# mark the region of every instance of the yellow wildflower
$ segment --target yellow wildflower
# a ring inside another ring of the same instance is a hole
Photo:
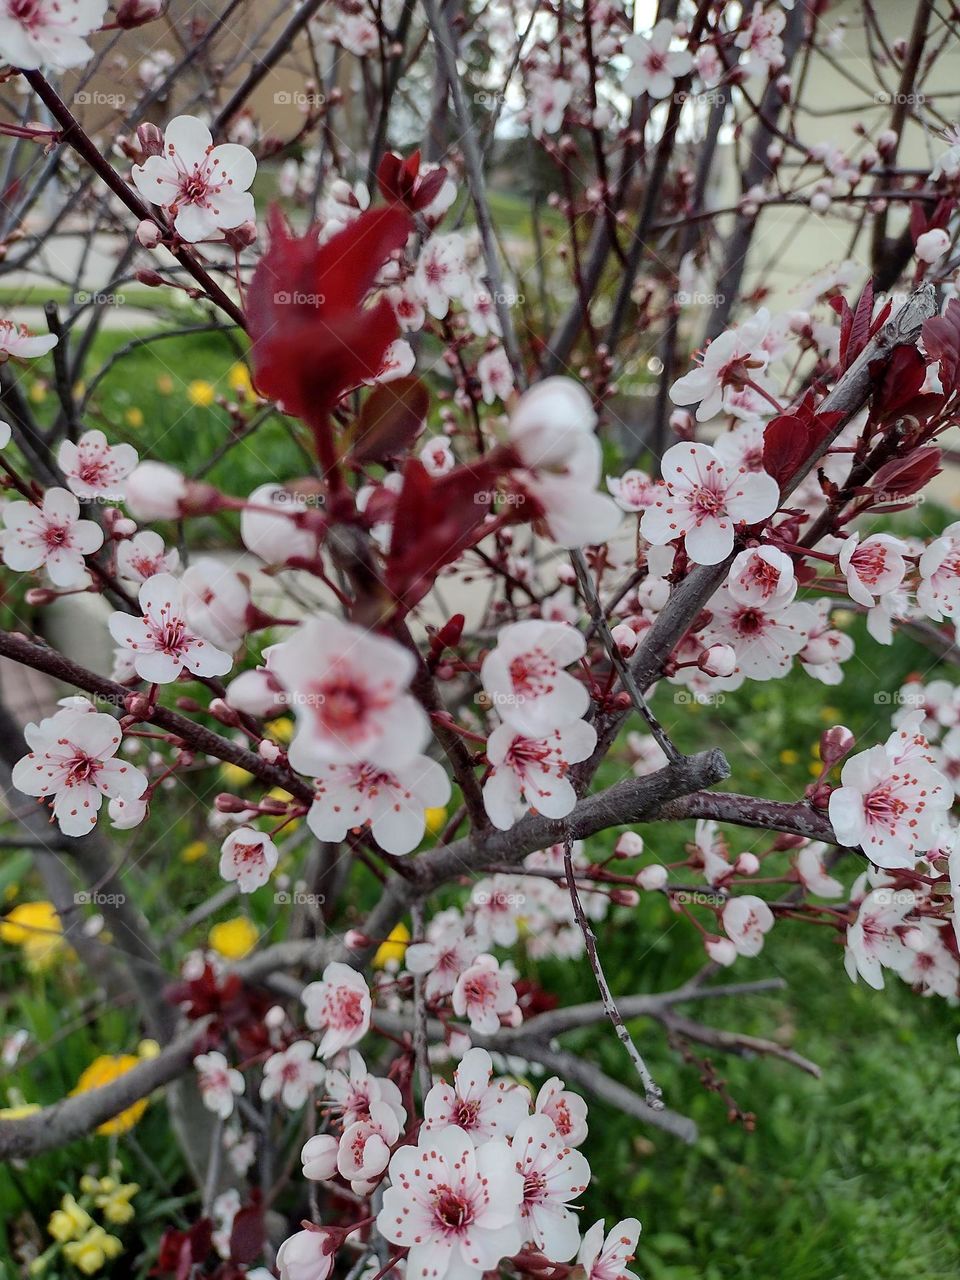
[[[208,935],[208,942],[211,948],[227,959],[240,959],[252,950],[259,936],[259,932],[256,927],[247,917],[239,916],[230,920],[218,923],[212,927]]]
[[[47,1229],[51,1237],[61,1243],[80,1238],[93,1224],[93,1220],[85,1209],[78,1203],[72,1194],[64,1194],[60,1207],[51,1214]]]
[[[37,404],[42,404],[45,400],[47,396],[47,384],[42,381],[34,381],[31,385],[29,391],[29,398],[32,403]]]
[[[431,835],[436,835],[441,831],[447,818],[447,810],[445,806],[427,808],[424,813],[426,831]]]
[[[135,1215],[135,1210],[130,1202],[140,1189],[139,1183],[122,1184],[111,1178],[103,1178],[100,1182],[100,1190],[94,1197],[94,1202],[98,1208],[102,1210],[105,1219],[112,1224],[121,1225],[131,1221]]]
[[[83,1093],[111,1083],[140,1063],[141,1058],[133,1054],[100,1055],[83,1071],[71,1095]],[[148,1104],[148,1099],[142,1097],[125,1110],[107,1120],[96,1129],[97,1134],[109,1135],[127,1132],[139,1121]]]
[[[37,970],[45,968],[66,948],[61,921],[52,903],[48,901],[33,901],[19,904],[0,920],[0,940],[22,948],[25,962],[29,968]]]
[[[126,410],[124,416],[125,424],[132,428],[138,428],[143,426],[144,420],[144,416],[143,412],[139,407],[133,406]]]
[[[281,743],[289,743],[292,738],[294,730],[294,724],[290,717],[279,717],[267,723],[265,727],[268,733],[277,741]]]
[[[172,393],[174,389],[174,380],[169,374],[159,374],[156,379],[156,388],[162,395],[168,395]]]
[[[215,403],[216,395],[215,387],[209,381],[198,379],[190,382],[187,388],[187,398],[194,407],[209,407]]]
[[[780,763],[789,766],[798,764],[799,756],[798,752],[792,749],[784,749],[779,754],[779,759]]]
[[[409,930],[404,923],[400,922],[393,929],[386,940],[380,944],[373,958],[373,967],[395,970],[402,964],[411,935]]]
[[[241,788],[251,781],[253,775],[248,771],[237,765],[230,762],[223,762],[219,770],[221,779],[229,786],[236,788]]]
[[[202,858],[208,852],[208,843],[202,840],[194,840],[186,845],[181,851],[180,858],[185,863],[192,863]]]
[[[252,381],[247,366],[241,362],[236,362],[229,370],[227,378],[228,384],[231,390],[244,397],[249,396],[252,392]]]
[[[114,1259],[123,1251],[122,1242],[115,1236],[108,1234],[102,1226],[93,1226],[82,1239],[65,1244],[63,1252],[66,1259],[86,1275],[93,1275],[103,1267],[107,1261]]]

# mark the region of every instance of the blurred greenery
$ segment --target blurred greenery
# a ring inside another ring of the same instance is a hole
[[[713,1024],[773,1038],[821,1064],[819,1081],[778,1060],[724,1057],[701,1050],[687,1062],[654,1022],[639,1021],[632,1027],[670,1106],[695,1118],[702,1136],[693,1148],[592,1102],[589,1153],[595,1177],[585,1197],[584,1226],[597,1217],[638,1216],[644,1224],[635,1270],[649,1280],[942,1280],[960,1275],[960,1234],[957,1229],[960,1062],[956,1052],[957,1013],[940,1001],[919,999],[890,976],[884,993],[849,983],[834,932],[781,921],[758,959],[737,961],[731,979],[785,978],[785,990],[686,1009]],[[929,651],[903,638],[890,650],[877,645],[851,613],[857,649],[840,686],[828,688],[797,671],[784,680],[747,686],[711,707],[679,700],[672,685],[659,688],[655,708],[683,750],[721,745],[733,769],[727,788],[798,799],[817,768],[814,749],[824,727],[845,722],[867,746],[886,737],[894,692],[910,673],[931,674]],[[14,1275],[13,1250],[31,1242],[44,1250],[48,1217],[88,1170],[105,1175],[116,1158],[119,1176],[140,1183],[134,1222],[116,1229],[128,1249],[106,1274],[145,1276],[163,1225],[181,1224],[199,1211],[158,1098],[132,1131],[114,1137],[96,1137],[0,1170],[0,1276]],[[241,353],[223,333],[213,332],[140,347],[113,366],[95,392],[89,421],[194,475],[230,433],[230,414],[214,400],[239,394]],[[41,973],[25,970],[20,950],[0,942],[3,1035],[24,1027],[31,1039],[18,1066],[0,1069],[0,1098],[6,1106],[52,1102],[69,1092],[100,1053],[135,1053],[142,1033],[132,1010],[93,1002],[78,963],[65,956]],[[156,826],[166,834],[127,869],[127,882],[146,915],[171,929],[162,949],[166,965],[203,943],[212,924],[245,915],[270,942],[282,937],[286,921],[267,890],[230,903],[179,937],[176,924],[218,888],[216,840],[203,826],[206,806],[225,781],[235,790],[244,780],[202,765],[190,776],[191,799],[162,797]],[[633,911],[618,907],[601,929],[601,954],[616,992],[655,991],[678,985],[701,966],[704,956],[696,929],[652,893]],[[301,474],[310,464],[296,427],[274,414],[208,474],[230,492],[242,493],[275,474]],[[538,960],[524,969],[570,1004],[596,995],[587,966]],[[630,1085],[630,1068],[613,1034],[601,1025],[566,1042]],[[0,898],[7,906],[43,896],[26,857],[4,853]],[[645,859],[675,860],[693,831],[690,823],[647,826]],[[347,910],[357,913],[377,890],[370,873],[358,867]],[[296,830],[287,835],[280,872],[296,875],[302,855]],[[625,745],[605,765],[600,783],[613,782],[631,769]],[[39,377],[30,395],[42,416],[56,414],[55,396]],[[92,368],[128,343],[130,334],[99,337]],[[729,831],[734,853],[769,843],[763,833]],[[728,1120],[728,1102],[700,1078],[716,1081],[755,1122]],[[44,1274],[67,1280],[77,1274],[56,1258]],[[607,833],[590,848],[598,856],[609,850],[617,833]],[[837,873],[849,883],[860,868],[843,865]],[[214,539],[229,530],[210,522],[205,535]]]

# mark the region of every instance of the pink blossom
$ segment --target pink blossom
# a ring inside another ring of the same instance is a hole
[[[443,437],[433,437],[424,444],[419,454],[420,460],[430,476],[440,476],[448,473],[457,464],[448,440]]]
[[[249,893],[267,883],[278,861],[279,853],[273,841],[265,834],[246,826],[237,828],[227,836],[222,846],[219,868],[221,877],[228,882],[236,882],[241,893]]]
[[[321,980],[307,984],[302,993],[306,1024],[313,1029],[325,1031],[317,1050],[319,1057],[328,1058],[362,1039],[369,1029],[372,1005],[368,986],[362,975],[348,965],[338,962],[332,962],[326,966]]]
[[[476,1146],[494,1137],[511,1137],[519,1124],[529,1113],[529,1095],[523,1086],[504,1079],[492,1080],[493,1065],[489,1054],[484,1048],[474,1047],[466,1052],[455,1071],[452,1085],[442,1080],[437,1081],[429,1091],[424,1102],[424,1129],[437,1130],[453,1124],[470,1136]]]
[[[103,543],[103,531],[96,522],[79,519],[79,504],[77,498],[66,489],[54,487],[47,490],[41,506],[25,501],[10,502],[2,509],[6,528],[2,536],[2,560],[11,569],[22,572],[44,567],[54,585],[63,588],[75,586],[81,581],[85,568],[84,557],[98,550]]]
[[[162,537],[151,529],[137,533],[133,538],[118,543],[117,549],[117,572],[125,579],[141,583],[158,574],[174,572],[179,563],[179,551],[175,548],[166,549]]]
[[[302,1172],[304,1177],[312,1181],[328,1181],[336,1177],[339,1140],[331,1134],[317,1134],[306,1142],[301,1151]]]
[[[270,670],[284,687],[297,715],[297,732],[288,753],[292,766],[313,777],[328,764],[371,763],[391,770],[409,763],[424,747],[430,732],[423,709],[407,691],[415,669],[414,656],[395,641],[323,614],[299,626],[291,638],[271,649]]]
[[[500,968],[497,960],[491,955],[481,954],[458,978],[451,997],[452,1007],[458,1017],[467,1017],[472,1030],[481,1035],[493,1035],[499,1030],[502,1019],[513,1013],[517,1000],[515,988]]]
[[[93,51],[85,38],[101,26],[106,8],[106,0],[36,0],[26,5],[19,5],[10,0],[5,0],[0,9],[0,48],[4,62],[19,68],[34,70],[44,66],[58,72],[83,65],[92,57]]]
[[[631,59],[632,65],[623,81],[623,90],[631,97],[636,97],[645,92],[653,99],[662,99],[672,94],[675,80],[686,75],[693,68],[693,57],[687,49],[670,51],[670,46],[673,36],[673,22],[665,17],[653,29],[648,38],[637,34],[632,35],[623,42],[623,52]]]
[[[847,661],[854,653],[854,644],[851,637],[831,626],[831,603],[827,598],[812,603],[816,619],[798,656],[801,663],[808,674],[828,685],[838,684],[844,679],[840,663]]]
[[[514,388],[513,372],[503,347],[497,347],[479,358],[477,365],[477,375],[480,380],[482,394],[485,404],[493,404],[496,399],[506,400]]]
[[[582,1097],[565,1089],[563,1081],[558,1077],[550,1077],[543,1084],[538,1092],[534,1107],[535,1112],[549,1117],[561,1143],[568,1147],[578,1147],[585,1141],[588,1133],[587,1120],[587,1105]]]
[[[501,1258],[513,1256],[520,1247],[519,1209],[523,1194],[523,1179],[517,1171],[515,1157],[506,1143],[495,1139],[475,1149],[468,1134],[453,1126],[439,1131],[421,1130],[416,1147],[402,1147],[393,1155],[389,1169],[391,1184],[385,1193],[376,1225],[381,1235],[391,1243],[409,1248],[407,1267],[409,1276],[448,1280],[477,1280],[484,1271],[495,1269]]]
[[[355,1049],[349,1049],[347,1069],[332,1068],[327,1071],[324,1088],[325,1097],[324,1108],[328,1113],[339,1118],[344,1129],[363,1119],[369,1119],[373,1102],[383,1102],[392,1108],[402,1129],[406,1119],[406,1113],[398,1086],[392,1080],[370,1074],[362,1057]]]
[[[723,927],[728,937],[733,943],[739,955],[753,957],[759,954],[764,944],[764,936],[774,925],[774,916],[767,903],[755,895],[746,894],[731,898],[724,906],[721,915]]]
[[[917,603],[926,615],[935,621],[960,616],[960,520],[948,526],[940,537],[930,543],[920,557],[919,566],[921,581],[917,589]]]
[[[582,658],[586,648],[583,635],[573,627],[561,622],[546,622],[532,619],[506,625],[498,633],[496,648],[488,653],[481,666],[481,680],[492,705],[502,720],[521,732],[535,737],[578,721],[587,713],[589,698],[585,685],[564,669]]]
[[[163,208],[181,239],[191,243],[216,237],[222,232],[256,220],[253,196],[248,190],[256,174],[257,162],[251,151],[237,143],[224,143],[214,147],[211,133],[205,124],[195,117],[180,115],[170,121],[165,128],[162,153],[147,158],[143,165],[134,165],[132,172],[134,184],[147,200]]]
[[[707,421],[726,407],[729,394],[742,386],[744,376],[765,389],[763,373],[770,357],[763,344],[770,325],[770,314],[764,307],[738,327],[727,330],[709,343],[702,355],[699,366],[674,382],[670,389],[670,397],[674,404],[683,405],[699,403],[696,415],[698,421]]]
[[[544,134],[555,133],[561,128],[566,110],[572,98],[573,86],[569,80],[562,79],[552,73],[547,75],[541,74],[530,75],[527,82],[528,110],[531,132],[535,138],[541,138]]]
[[[389,1163],[391,1150],[399,1139],[402,1125],[394,1110],[386,1102],[372,1101],[368,1118],[356,1121],[344,1130],[339,1143],[337,1161],[337,1169],[341,1176],[352,1183],[356,1192],[362,1195],[384,1171]]]
[[[225,674],[232,665],[231,657],[197,635],[187,627],[181,584],[169,574],[159,574],[142,584],[138,598],[144,617],[136,618],[120,612],[113,613],[109,620],[110,634],[121,647],[131,651],[137,675],[148,682],[161,684],[174,682],[184,670],[198,676],[216,676]]]
[[[125,761],[114,758],[122,738],[120,726],[112,716],[88,710],[65,708],[49,717],[25,727],[24,736],[31,751],[14,765],[11,777],[13,785],[24,794],[46,798],[53,796],[53,814],[61,831],[70,836],[85,835],[95,826],[104,795],[132,802],[139,800],[148,787],[148,779],[141,771]]]
[[[456,910],[447,910],[433,917],[428,926],[426,941],[408,945],[404,964],[410,973],[426,975],[424,993],[427,1001],[433,1001],[452,992],[461,974],[470,967],[482,948],[478,940],[465,934],[462,919]]]
[[[226,652],[234,652],[247,633],[251,601],[249,587],[246,581],[227,567],[210,557],[200,557],[191,563],[185,571],[181,580],[187,623],[195,633]]]
[[[798,851],[795,861],[795,868],[805,890],[816,897],[837,898],[842,896],[844,891],[843,886],[838,880],[829,875],[826,865],[827,846],[820,842],[806,844]]]
[[[486,754],[492,771],[483,787],[484,806],[493,824],[501,830],[509,830],[528,808],[552,818],[562,818],[573,810],[577,796],[567,776],[570,765],[588,759],[596,745],[596,731],[591,724],[579,720],[537,738],[524,736],[508,724],[501,725],[489,736]]]
[[[338,1237],[332,1232],[321,1229],[305,1229],[286,1239],[277,1252],[276,1261],[281,1280],[327,1280],[332,1273]]]
[[[600,1219],[585,1233],[577,1257],[577,1264],[584,1269],[586,1280],[636,1280],[635,1274],[627,1269],[627,1264],[633,1259],[641,1229],[641,1223],[633,1217],[618,1222],[604,1238],[604,1222]]]
[[[917,903],[913,892],[908,890],[894,890],[885,886],[878,886],[866,895],[860,904],[856,920],[847,929],[844,963],[848,976],[854,981],[860,976],[876,991],[884,988],[883,967],[896,968],[903,948],[900,935],[905,917]]]
[[[731,567],[727,582],[730,595],[739,603],[777,606],[789,604],[796,594],[797,586],[792,561],[789,556],[775,547],[765,545],[748,549],[738,554]]]
[[[590,1179],[589,1163],[581,1153],[563,1145],[551,1118],[545,1114],[535,1114],[520,1124],[511,1144],[518,1171],[524,1179],[524,1196],[521,1208],[521,1228],[525,1241],[529,1242],[550,1261],[567,1262],[573,1257],[580,1243],[579,1223],[576,1215],[569,1207],[569,1202],[581,1197]]]
[[[315,799],[307,815],[308,826],[320,840],[341,842],[350,830],[370,825],[371,833],[379,846],[387,852],[397,855],[405,854],[416,848],[425,833],[425,809],[444,806],[450,797],[450,781],[444,769],[428,757],[419,755],[392,772],[369,764],[344,764],[323,766],[317,770],[315,780]]]
[[[124,488],[123,482],[137,465],[138,455],[133,447],[125,443],[110,445],[102,431],[94,429],[83,433],[76,443],[68,439],[63,441],[58,452],[58,463],[65,476],[68,487],[78,498],[86,500],[106,497],[113,501],[122,500]]]
[[[315,1048],[311,1041],[301,1040],[293,1043],[286,1049],[271,1055],[263,1064],[263,1075],[260,1088],[260,1097],[265,1100],[279,1096],[284,1106],[290,1110],[296,1110],[304,1105],[310,1092],[320,1083],[324,1075],[324,1066],[315,1060]]]
[[[800,653],[817,623],[817,613],[807,603],[770,604],[766,605],[741,603],[734,598],[726,584],[710,601],[711,620],[704,632],[704,643],[731,644],[737,655],[736,675],[761,680],[784,677],[789,670],[792,658]]]
[[[657,485],[645,471],[632,469],[625,472],[622,477],[607,476],[606,481],[608,490],[620,508],[628,512],[642,513],[652,500],[657,491]]]
[[[466,247],[463,237],[458,233],[453,232],[445,234],[432,236],[420,251],[414,276],[414,285],[418,296],[431,316],[442,320],[448,313],[450,300],[462,297],[469,285],[469,275],[466,265]]]
[[[240,520],[240,535],[244,546],[267,563],[281,565],[294,558],[312,559],[317,554],[318,540],[315,532],[296,523],[296,517],[307,513],[310,509],[307,500],[273,482],[258,486],[249,496],[249,505],[242,510]]]
[[[683,535],[687,554],[697,564],[718,564],[733,550],[735,524],[756,524],[774,513],[779,502],[779,489],[775,480],[765,473],[727,473],[714,449],[707,445],[681,443],[671,447],[662,459],[663,489],[641,519],[641,534],[654,545],[664,545]]]
[[[741,63],[751,75],[777,71],[784,64],[783,45],[779,34],[785,25],[785,14],[778,8],[769,7],[765,10],[760,3],[755,3],[747,27],[736,36],[735,45],[745,51]]]
[[[204,1106],[222,1119],[229,1117],[234,1109],[235,1097],[242,1095],[244,1091],[244,1079],[241,1072],[229,1067],[227,1060],[222,1053],[214,1051],[194,1057],[193,1064],[198,1073],[198,1084]]]
[[[128,477],[125,490],[125,502],[131,513],[139,520],[176,519],[182,512],[182,505],[187,493],[187,486],[183,475],[175,469],[164,464],[148,461],[140,463]]]
[[[859,534],[855,533],[844,541],[838,557],[839,568],[846,576],[847,588],[852,599],[868,608],[875,606],[878,598],[896,590],[902,581],[907,567],[902,554],[907,551],[907,546],[901,539],[882,533],[869,536],[861,543]]]

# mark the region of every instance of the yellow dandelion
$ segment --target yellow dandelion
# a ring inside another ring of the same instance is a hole
[[[227,959],[239,959],[247,955],[254,947],[260,934],[256,927],[247,917],[239,916],[227,921],[218,923],[211,928],[208,935],[208,943],[211,948]]]
[[[198,839],[190,842],[181,850],[180,857],[184,863],[193,863],[203,858],[208,851],[208,845],[206,841]]]
[[[380,944],[373,958],[373,967],[380,969],[395,970],[400,967],[405,957],[407,946],[411,938],[410,931],[404,923],[400,922],[393,929],[386,940]]]
[[[809,772],[812,777],[819,778],[821,773],[821,766],[815,762],[811,762],[809,766]]]
[[[237,765],[230,762],[223,762],[220,767],[220,776],[225,783],[231,787],[240,788],[250,782],[253,776],[250,772]]]
[[[26,965],[33,970],[40,970],[50,965],[56,957],[68,948],[63,936],[62,924],[53,904],[48,901],[33,901],[19,904],[0,920],[0,940],[22,949]]]
[[[830,706],[823,706],[820,711],[820,717],[823,722],[828,724],[833,725],[839,722],[841,713],[837,708]]]
[[[792,749],[784,749],[779,754],[779,759],[780,763],[789,766],[796,765],[799,761],[799,756],[798,752]]]
[[[205,380],[198,379],[190,382],[187,388],[187,397],[190,403],[196,407],[209,407],[215,403],[216,397],[216,390],[213,384]]]
[[[42,404],[47,397],[48,388],[45,382],[41,381],[34,381],[31,385],[28,393],[30,401],[34,404]]]
[[[424,812],[425,827],[427,832],[431,835],[436,835],[442,830],[447,819],[447,809],[443,806],[426,808]]]
[[[277,741],[285,744],[290,742],[292,738],[294,730],[294,722],[288,717],[280,717],[267,723],[265,727],[268,733]]]
[[[227,376],[227,380],[229,388],[239,395],[246,397],[252,393],[252,380],[247,366],[241,362],[237,362],[231,366]]]
[[[142,410],[138,407],[134,406],[126,410],[124,417],[125,424],[132,428],[139,428],[143,426],[144,422],[144,415]]]
[[[84,1093],[111,1083],[138,1065],[142,1059],[134,1054],[106,1054],[98,1057],[84,1070],[70,1096]],[[96,1130],[97,1134],[112,1135],[128,1132],[139,1120],[148,1106],[148,1099],[142,1097],[125,1110],[103,1122]]]

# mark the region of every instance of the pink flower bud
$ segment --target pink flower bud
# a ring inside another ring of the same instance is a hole
[[[369,938],[361,931],[356,929],[349,929],[344,936],[344,944],[350,950],[360,950],[368,946],[370,942]]]
[[[638,856],[643,853],[644,845],[643,838],[635,831],[624,832],[618,837],[615,847],[615,853],[618,858],[625,858]]]
[[[151,123],[145,123],[138,126],[137,131],[137,139],[144,157],[161,155],[163,151],[163,132],[159,127]]]
[[[620,653],[625,656],[629,656],[637,649],[638,639],[636,632],[625,623],[620,623],[612,629],[611,635]]]
[[[225,813],[247,813],[250,809],[250,804],[238,796],[233,795],[229,793],[219,793],[215,798],[214,805],[218,812]]]
[[[215,698],[209,703],[208,712],[221,723],[236,728],[240,723],[240,715],[221,698]]]
[[[258,753],[261,759],[268,763],[273,764],[279,760],[282,754],[281,749],[277,744],[268,739],[263,739],[258,746]]]
[[[950,237],[944,229],[933,229],[922,234],[917,238],[915,249],[916,256],[919,260],[928,264],[933,264],[939,261],[948,250],[950,243]]]
[[[249,247],[257,241],[257,228],[255,222],[250,221],[242,224],[238,227],[224,230],[224,238],[227,244],[232,248],[239,251]]]
[[[47,605],[58,599],[58,593],[48,588],[38,587],[30,587],[25,594],[25,600],[27,604],[38,607]]]
[[[123,0],[116,13],[116,22],[119,27],[125,29],[131,29],[157,18],[162,11],[163,5],[162,0]]]
[[[732,965],[736,959],[737,952],[733,942],[727,938],[713,937],[705,939],[705,950],[712,961],[725,967]]]
[[[667,868],[660,864],[652,864],[645,867],[637,874],[636,881],[640,888],[649,891],[655,891],[664,888],[668,880],[668,873]]]
[[[162,231],[156,223],[148,219],[144,219],[137,225],[136,237],[139,244],[143,247],[150,249],[155,248],[162,239]]]
[[[331,1134],[319,1134],[309,1139],[302,1149],[301,1156],[304,1177],[312,1181],[329,1181],[337,1175],[337,1158],[339,1147],[339,1140]]]
[[[701,671],[710,676],[725,677],[732,675],[737,665],[736,652],[732,646],[724,644],[716,644],[703,651],[697,660],[697,664]]]
[[[126,481],[126,504],[135,517],[141,520],[174,519],[182,515],[182,502],[186,496],[187,486],[184,476],[172,467],[157,462],[148,461],[138,464]]]
[[[826,766],[832,766],[849,753],[855,744],[855,735],[846,726],[838,725],[822,731],[819,747],[820,760]]]
[[[747,851],[743,851],[737,858],[734,863],[734,869],[738,874],[747,875],[753,875],[759,870],[760,862],[756,855]]]

